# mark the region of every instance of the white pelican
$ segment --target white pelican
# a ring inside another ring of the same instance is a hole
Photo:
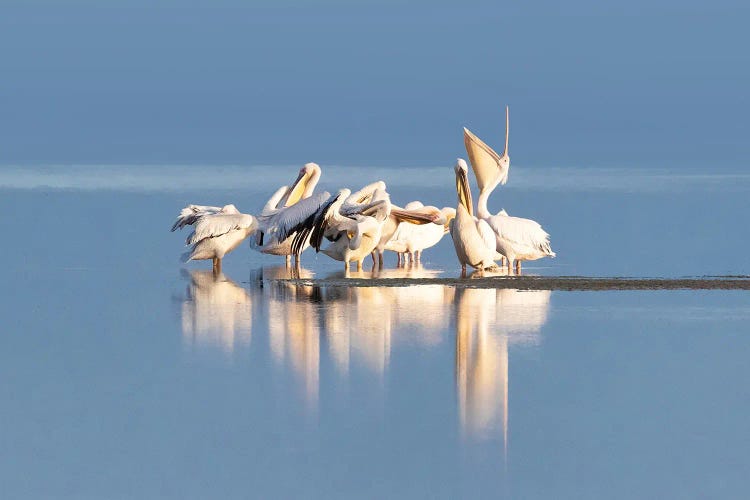
[[[406,221],[399,224],[396,231],[386,245],[384,249],[398,252],[400,261],[402,253],[406,263],[406,256],[411,256],[413,262],[419,262],[423,250],[436,245],[449,230],[450,221],[455,218],[456,210],[450,207],[439,209],[435,207],[425,207],[419,202],[411,202],[405,206],[405,210],[428,210],[439,215],[436,222],[432,224],[416,224]]]
[[[187,225],[194,225],[194,231],[186,238],[186,245],[193,245],[190,250],[182,255],[183,262],[194,260],[205,260],[212,259],[214,273],[221,273],[221,261],[224,256],[236,248],[246,238],[254,232],[257,227],[257,219],[251,215],[240,213],[232,204],[221,207],[190,205],[183,208],[172,227],[172,231],[183,228]]]
[[[394,241],[398,234],[404,234],[403,227],[407,226],[415,228],[425,227],[421,234],[434,236],[439,233],[441,237],[447,230],[447,226],[451,215],[432,206],[425,206],[419,202],[411,202],[403,208],[391,205],[391,210],[387,220],[383,225],[380,241],[373,252],[373,263],[378,263],[379,269],[383,268],[384,261],[383,256],[384,250],[389,250],[397,252],[400,265],[401,253],[411,251],[407,241]],[[440,238],[437,238],[434,242],[423,247],[427,248],[434,245]]]
[[[555,255],[550,246],[549,234],[545,232],[539,224],[533,220],[508,216],[502,211],[495,215],[491,214],[487,207],[487,199],[498,184],[506,184],[510,163],[508,151],[509,127],[509,112],[506,106],[506,123],[505,148],[502,155],[498,155],[495,151],[464,127],[464,142],[480,191],[477,203],[477,217],[487,222],[495,235],[497,252],[508,259],[509,272],[513,268],[514,260],[516,273],[521,271],[521,261],[532,260]]]
[[[323,237],[332,242],[321,251],[334,259],[343,261],[348,272],[349,262],[357,261],[357,269],[361,271],[363,259],[374,252],[382,240],[383,229],[391,216],[397,222],[408,220],[417,223],[433,223],[441,214],[406,211],[392,206],[384,182],[378,181],[367,186],[352,195],[348,189],[340,190],[337,196],[322,206],[313,222],[307,229],[311,232],[310,245],[320,252]],[[300,242],[305,236],[304,231],[300,231],[294,242]]]
[[[455,218],[450,222],[450,230],[457,256],[462,268],[462,276],[466,276],[466,268],[467,264],[472,267],[480,270],[497,268],[494,261],[496,257],[495,244],[495,237],[492,230],[486,221],[473,217],[473,203],[468,178],[468,168],[464,160],[458,159],[455,169],[458,201]]]
[[[250,240],[251,247],[260,252],[268,254],[286,256],[287,265],[289,264],[291,255],[295,255],[295,261],[298,265],[301,252],[309,245],[307,241],[301,241],[297,247],[292,248],[293,237],[300,230],[302,226],[311,222],[306,219],[315,214],[320,207],[330,196],[328,192],[312,194],[321,176],[321,169],[316,163],[307,163],[300,169],[298,177],[290,187],[284,186],[280,187],[267,202],[258,216],[258,230],[255,237]]]
[[[385,188],[385,184],[381,181],[369,185],[354,193],[347,189],[340,190],[337,195],[321,207],[312,225],[308,227],[312,234],[310,241],[317,251],[321,250],[322,241],[324,237],[330,241],[329,245],[321,251],[333,259],[343,261],[347,270],[351,261],[357,261],[357,268],[361,270],[363,259],[373,251],[380,240],[383,226],[391,210],[390,200]]]

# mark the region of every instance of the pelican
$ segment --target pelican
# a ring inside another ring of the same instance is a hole
[[[498,155],[495,151],[466,128],[464,128],[464,142],[480,192],[477,202],[477,217],[487,222],[494,233],[497,252],[506,258],[509,272],[515,263],[515,272],[520,273],[522,260],[534,260],[548,256],[555,257],[555,253],[551,249],[549,236],[538,223],[533,220],[509,216],[502,211],[495,215],[491,214],[487,207],[488,197],[498,185],[503,185],[507,182],[510,163],[508,151],[509,129],[509,111],[506,105],[506,119],[505,148],[502,155]]]
[[[406,220],[399,224],[391,240],[386,244],[385,249],[397,252],[400,260],[401,254],[412,257],[412,262],[419,262],[423,250],[431,247],[438,243],[449,230],[450,221],[455,218],[456,210],[450,207],[439,209],[435,207],[425,207],[419,202],[411,202],[405,206],[405,210],[428,210],[433,213],[440,214],[434,224],[415,224]]]
[[[338,191],[337,196],[321,207],[312,225],[308,228],[311,233],[310,241],[317,251],[321,250],[322,241],[324,237],[330,241],[329,245],[321,251],[332,258],[344,262],[347,272],[351,261],[357,262],[357,269],[361,269],[363,259],[372,253],[380,240],[383,226],[391,210],[390,200],[385,188],[385,183],[381,181],[371,184],[352,194],[348,188]]]
[[[399,234],[404,234],[404,227],[423,228],[422,234],[435,236],[437,234],[441,234],[434,242],[426,245],[419,249],[427,248],[437,243],[447,229],[450,216],[450,212],[446,213],[432,206],[425,206],[418,201],[408,203],[403,209],[392,204],[390,213],[383,227],[380,240],[372,255],[374,263],[378,263],[378,267],[382,270],[384,262],[383,255],[385,249],[397,252],[400,265],[401,253],[413,251],[407,241],[403,240],[395,241]]]
[[[194,226],[194,231],[186,238],[186,245],[193,245],[190,250],[182,255],[183,263],[192,260],[205,260],[212,259],[214,273],[221,273],[221,262],[224,256],[239,246],[241,242],[255,231],[258,225],[256,218],[251,215],[240,213],[235,206],[230,204],[223,207],[192,205],[183,208],[172,227],[171,232],[189,225]]]
[[[306,228],[311,233],[310,244],[320,251],[323,237],[331,242],[323,251],[327,256],[345,263],[345,268],[348,272],[350,262],[357,262],[357,269],[361,271],[363,259],[374,252],[383,239],[383,230],[392,215],[396,223],[407,219],[416,223],[431,223],[437,220],[438,214],[408,211],[392,206],[384,182],[380,181],[368,185],[353,194],[347,189],[340,190],[337,196],[322,206],[311,225]],[[306,237],[302,230],[295,239],[296,245]]]
[[[458,201],[455,218],[450,222],[450,231],[458,259],[462,267],[462,276],[466,275],[466,264],[478,270],[492,269],[497,267],[494,262],[496,258],[495,243],[495,237],[491,228],[486,221],[473,217],[473,203],[468,178],[468,167],[464,159],[458,159],[455,168]]]
[[[258,230],[255,237],[249,241],[252,248],[262,253],[286,256],[286,264],[290,264],[291,255],[295,255],[295,262],[298,266],[301,252],[308,246],[308,241],[303,241],[297,247],[292,248],[293,237],[302,227],[310,216],[316,213],[320,206],[331,196],[327,192],[312,194],[321,176],[321,169],[316,163],[307,163],[300,170],[297,178],[291,187],[285,186],[280,187],[270,198],[258,216]]]

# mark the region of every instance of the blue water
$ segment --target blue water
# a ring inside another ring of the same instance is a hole
[[[69,168],[60,181],[48,178],[52,169],[16,169],[0,169],[0,231],[4,235],[0,279],[0,484],[5,498],[488,497],[540,498],[739,497],[745,495],[750,397],[744,381],[748,379],[750,296],[745,292],[567,292],[455,289],[436,285],[398,288],[321,288],[268,281],[286,275],[278,258],[257,255],[244,245],[225,259],[223,275],[215,279],[201,262],[182,268],[177,260],[184,235],[167,231],[178,209],[186,203],[232,203],[251,212],[262,205],[272,185],[295,177],[296,167],[280,168],[266,179],[253,167],[229,167],[206,175],[195,169],[170,167]],[[538,219],[550,233],[559,258],[528,264],[527,274],[670,276],[748,273],[747,240],[740,218],[750,182],[739,172],[720,172],[706,178],[669,171],[588,175],[585,170],[518,169],[511,184],[491,198],[491,208]],[[416,198],[435,205],[454,204],[452,169],[330,169],[324,167],[323,188],[383,176],[398,204]],[[455,276],[459,272],[450,240],[425,253],[423,269],[410,269],[411,276]],[[323,277],[340,272],[340,264],[309,252],[303,254],[303,276]]]

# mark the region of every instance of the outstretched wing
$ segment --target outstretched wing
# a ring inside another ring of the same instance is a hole
[[[192,204],[182,209],[171,229],[171,231],[175,231],[177,229],[181,229],[187,225],[193,225],[201,218],[208,215],[212,215],[221,213],[228,214],[238,214],[240,213],[233,204],[222,207],[194,205]]]
[[[198,242],[204,239],[217,237],[225,234],[233,230],[250,228],[257,224],[255,219],[252,215],[237,213],[216,213],[218,214],[205,215],[201,217],[195,225],[195,229],[188,237],[186,241],[186,245],[190,245]]]
[[[550,236],[537,222],[529,219],[508,216],[496,215],[485,219],[499,238],[505,239],[515,244],[526,246],[551,256],[555,255],[550,246]]]
[[[318,252],[319,252],[328,222],[333,218],[334,212],[336,210],[340,207],[341,199],[345,194],[340,192],[337,196],[330,198],[327,202],[322,205],[316,214],[311,226],[310,237],[310,245]]]
[[[311,224],[314,216],[320,208],[330,197],[329,192],[324,192],[313,195],[279,211],[277,215],[274,219],[274,227],[267,233],[277,238],[278,243],[284,241],[289,237],[295,234],[305,227]]]

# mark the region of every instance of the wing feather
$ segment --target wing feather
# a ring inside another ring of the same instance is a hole
[[[293,235],[312,223],[314,216],[320,208],[330,197],[329,192],[323,192],[302,200],[292,205],[281,210],[274,219],[274,227],[268,233],[276,238],[278,242],[284,241],[289,237]]]
[[[181,229],[187,225],[192,225],[203,216],[218,213],[223,209],[220,207],[195,205],[191,204],[181,210],[171,229],[172,232],[177,229]]]
[[[237,213],[219,213],[202,216],[195,224],[195,229],[188,237],[186,241],[186,245],[192,245],[204,239],[217,237],[238,229],[246,229],[251,227],[256,224],[256,220],[252,215]]]
[[[337,196],[329,198],[329,200],[322,205],[316,213],[312,226],[310,238],[310,245],[318,252],[319,252],[328,222],[333,216],[333,212],[336,208],[336,203],[341,201],[342,193],[339,193]]]
[[[550,246],[550,235],[535,221],[523,218],[499,215],[500,214],[485,219],[498,237],[505,239],[514,244],[526,246],[550,256],[555,255]]]

